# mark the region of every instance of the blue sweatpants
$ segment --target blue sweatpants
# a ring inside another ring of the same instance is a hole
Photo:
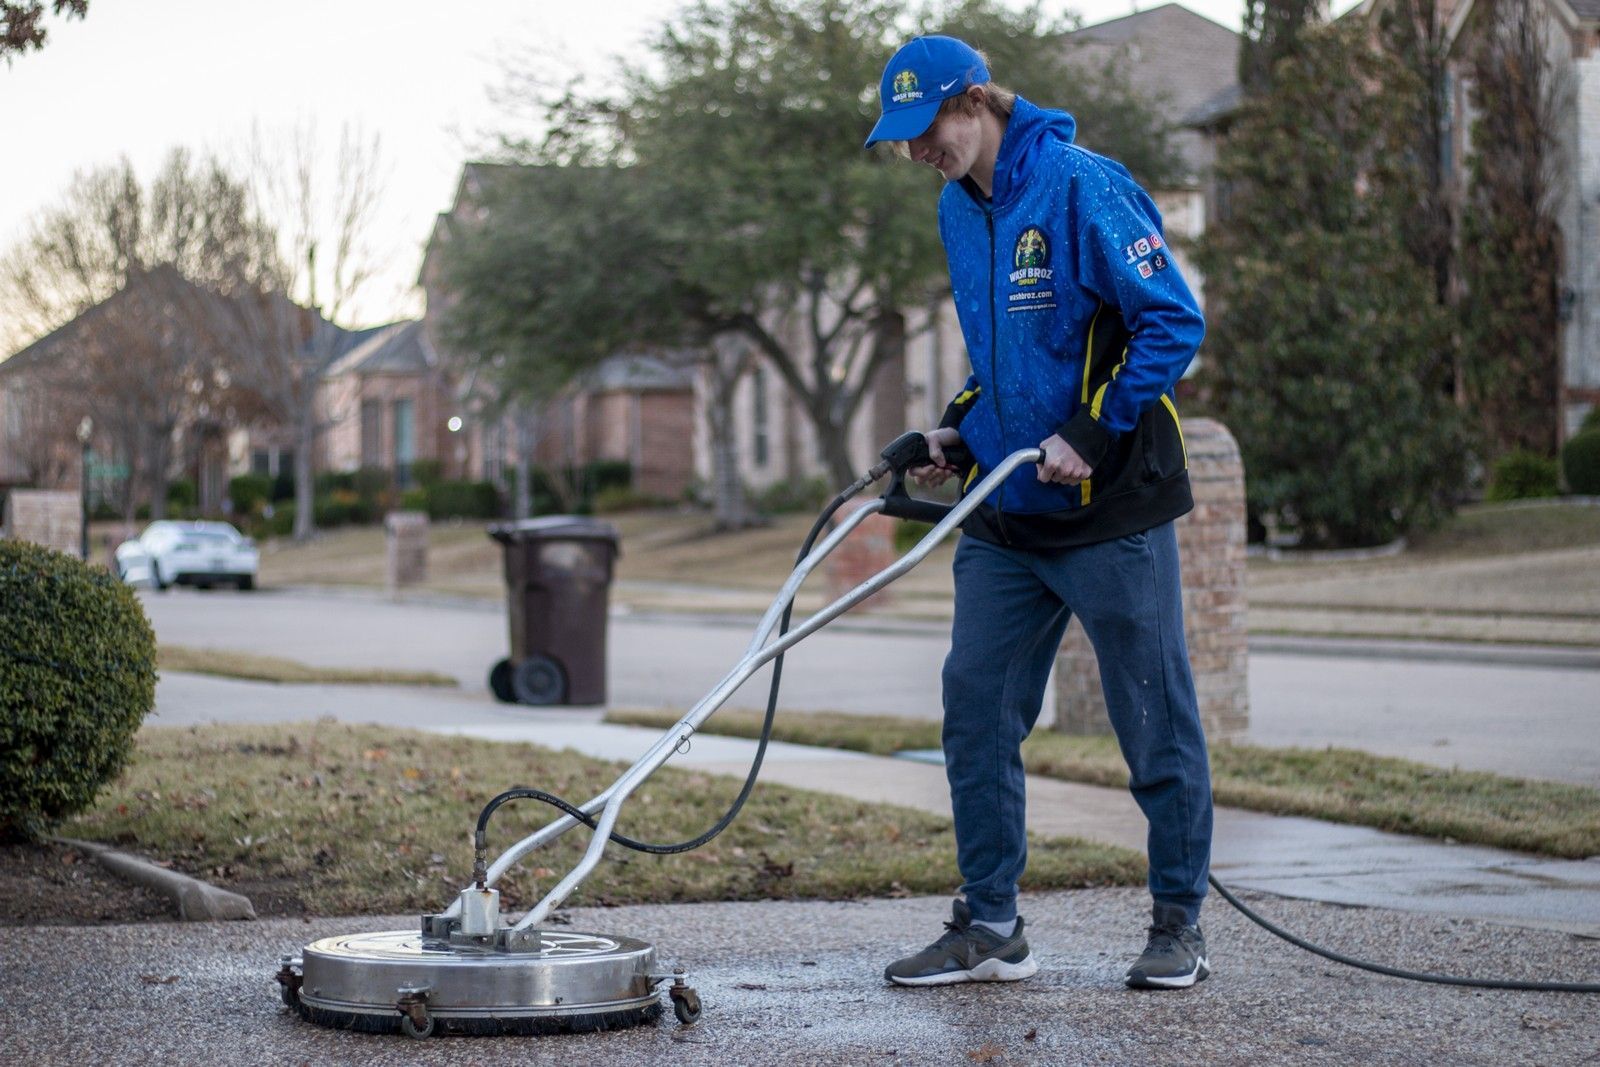
[[[1037,721],[1048,676],[1069,619],[1076,613],[1096,653],[1110,720],[1130,772],[1130,789],[1148,821],[1149,887],[1156,902],[1180,905],[1194,923],[1206,892],[1212,829],[1212,808],[1208,761],[1184,638],[1178,552],[1174,528],[1170,522],[1135,535],[1065,550],[1025,551],[962,537],[954,560],[955,608],[951,649],[943,670],[944,715],[943,742],[964,895],[974,918],[1002,924],[1015,916],[1018,881],[1026,865],[1025,778],[1019,747]]]

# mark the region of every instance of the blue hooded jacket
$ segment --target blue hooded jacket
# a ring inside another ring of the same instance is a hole
[[[990,199],[969,178],[946,185],[939,204],[940,232],[948,257],[953,295],[973,374],[941,425],[956,425],[976,460],[968,485],[1014,450],[1034,447],[1058,433],[1089,463],[1094,473],[1080,487],[1039,482],[1034,467],[1019,470],[968,519],[968,533],[1005,543],[1054,548],[1123,536],[1174,518],[1192,507],[1182,438],[1172,391],[1204,336],[1203,318],[1166,245],[1158,210],[1122,165],[1073,144],[1075,121],[1065,112],[1042,109],[1018,97],[999,149]]]

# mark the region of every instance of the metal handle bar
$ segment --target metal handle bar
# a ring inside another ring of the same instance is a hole
[[[588,876],[601,858],[624,802],[707,719],[762,666],[914,568],[1017,468],[1043,459],[1040,449],[1024,449],[1010,454],[899,560],[846,593],[773,642],[763,643],[805,577],[861,520],[884,509],[882,500],[873,500],[852,514],[797,566],[762,620],[748,652],[726,677],[608,788],[580,808],[588,815],[601,811],[592,839],[581,860],[513,929],[523,930],[541,921]],[[575,818],[564,815],[501,854],[488,871],[490,885],[517,859],[579,824]]]

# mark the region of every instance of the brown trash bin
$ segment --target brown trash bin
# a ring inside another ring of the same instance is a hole
[[[602,705],[606,698],[606,652],[609,588],[619,547],[618,533],[611,524],[580,516],[561,515],[489,525],[486,532],[503,546],[510,635],[510,657],[495,664],[490,673],[490,688],[501,701],[537,705]]]

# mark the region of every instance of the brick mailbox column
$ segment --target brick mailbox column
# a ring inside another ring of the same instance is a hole
[[[823,566],[827,596],[830,601],[846,593],[895,561],[894,534],[899,521],[878,513],[863,520],[825,560]],[[853,610],[872,610],[892,604],[892,587],[885,587]],[[835,525],[842,522],[865,503],[860,500],[850,500],[840,507],[833,520]]]
[[[1241,737],[1248,724],[1246,585],[1245,561],[1246,519],[1242,464],[1237,444],[1225,427],[1211,419],[1186,420],[1184,430],[1195,509],[1176,521],[1184,589],[1185,629],[1202,722],[1211,741]],[[1111,732],[1093,651],[1077,621],[1072,621],[1056,660],[1056,729],[1070,734],[1101,734]]]
[[[82,516],[80,493],[75,491],[35,490],[15,489],[7,496],[4,515],[0,528],[7,537],[40,545],[75,556],[81,552]]]
[[[428,537],[429,533],[428,516],[423,512],[395,511],[387,514],[385,521],[387,556],[387,586],[393,592],[423,582],[427,576]]]

